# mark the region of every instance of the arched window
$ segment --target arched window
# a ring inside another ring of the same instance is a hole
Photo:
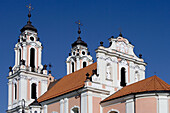
[[[71,111],[71,113],[79,113],[79,108],[78,107],[74,107]]]
[[[72,62],[72,72],[74,72],[74,62]]]
[[[33,69],[35,66],[35,50],[36,49],[32,48],[30,50],[30,65]]]
[[[34,83],[32,83],[31,88],[31,98],[34,99],[36,98],[36,84]]]
[[[108,112],[111,113],[119,113],[115,111],[110,111],[112,112]]]
[[[21,63],[21,49],[19,49],[19,66]]]
[[[125,85],[126,87],[126,76],[125,72],[126,72],[124,67],[122,67],[121,70],[121,80],[120,85],[124,87]]]
[[[87,66],[86,62],[83,62],[83,68]]]
[[[17,84],[14,84],[15,97],[13,98],[17,99]]]
[[[136,71],[135,74],[135,82],[139,81],[140,80],[140,76],[138,71]]]
[[[36,113],[37,113],[37,111],[33,112]]]

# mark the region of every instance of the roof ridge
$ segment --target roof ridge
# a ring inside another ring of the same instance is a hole
[[[131,84],[124,87],[129,87],[134,85],[137,84],[138,84],[146,80],[151,79],[151,77],[147,78],[146,78],[137,82]],[[153,77],[153,76],[152,75],[152,77]]]
[[[156,76],[156,78],[155,78],[162,87],[162,88],[166,90],[166,89],[170,89],[169,86],[169,84],[168,84],[164,81],[160,79],[160,78]],[[167,87],[167,85],[168,85],[168,86]]]
[[[150,77],[135,83],[129,85],[124,87],[120,90],[119,90],[108,97],[107,97],[103,100],[100,102],[104,102],[117,98],[131,94],[135,94],[144,92],[155,91],[170,91],[170,85],[168,84],[164,81],[155,75]],[[158,87],[157,85],[158,83]]]
[[[49,96],[43,99],[41,102],[49,98],[53,98],[56,97],[56,94]],[[83,87],[85,85],[81,85],[77,86],[70,89],[73,89],[80,86],[81,87],[82,86]],[[69,89],[63,92],[68,92],[66,91],[71,90]],[[62,92],[58,93],[60,94],[64,93]],[[76,88],[75,90],[77,90]]]
[[[45,101],[52,98],[60,96],[66,93],[73,92],[71,91],[77,90],[83,87],[84,87],[85,83],[86,75],[87,71],[91,76],[92,74],[92,70],[97,69],[97,64],[96,62],[92,64],[91,64],[86,67],[79,70],[74,73],[69,74],[65,76],[63,76],[63,78],[58,82],[49,90],[43,94],[43,95],[38,98],[39,103],[40,102]]]
[[[148,87],[154,79],[154,76],[151,77],[150,78],[149,76],[150,80],[148,78],[148,82],[147,79],[144,79],[144,80],[146,83],[145,82],[144,87],[141,88],[142,92],[144,89],[149,90],[147,89]]]
[[[92,65],[93,64],[95,64],[97,62],[93,63],[87,66],[76,71],[74,73],[75,74],[83,69],[84,69]],[[69,74],[64,76],[57,82],[60,83],[62,79],[64,79],[69,76],[73,74],[73,73],[71,73]],[[56,84],[51,88],[48,90],[52,89],[53,89],[53,88]]]

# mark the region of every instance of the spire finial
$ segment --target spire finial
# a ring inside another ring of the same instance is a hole
[[[28,16],[29,20],[28,22],[30,22],[31,12],[34,8],[33,9],[30,3],[29,6],[25,6],[28,8],[29,12]]]
[[[119,36],[122,37],[122,32],[121,34],[122,30],[123,29],[119,28],[120,33]]]
[[[74,23],[78,24],[78,30],[79,38],[81,33],[80,26],[84,25],[80,23],[80,20],[78,20],[78,21]]]
[[[51,74],[51,70],[52,66],[50,62],[49,64],[49,74]]]

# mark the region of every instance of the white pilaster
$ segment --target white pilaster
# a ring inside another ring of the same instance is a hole
[[[60,113],[64,113],[64,100],[62,98],[60,101]]]
[[[77,70],[81,69],[80,68],[80,60],[78,56],[76,60],[77,62]],[[75,71],[76,71],[76,70],[75,69]]]
[[[105,83],[105,80],[106,76],[105,78],[106,73],[105,75],[106,71],[106,65],[105,58],[104,54],[100,53],[97,53],[96,57],[97,55],[97,74],[99,74],[100,79],[101,83]]]
[[[13,81],[9,80],[8,85],[8,109],[11,109],[12,107],[12,82]]]
[[[158,101],[157,105],[158,109],[157,108],[158,113],[169,113],[168,99],[169,98],[165,95],[159,95],[157,99],[158,99]]]
[[[47,105],[44,105],[44,113],[48,113],[48,110]]]
[[[81,113],[87,113],[87,94],[86,93],[82,93],[81,96]]]
[[[126,100],[126,113],[134,113],[134,99],[128,99],[130,100]]]
[[[27,57],[27,50],[26,43],[23,43],[23,60],[25,60],[26,61]],[[26,63],[26,62],[25,62],[25,63]]]
[[[87,95],[88,101],[88,113],[93,113],[93,107],[92,94],[91,92],[88,92],[88,97]]]
[[[68,71],[70,71],[69,64],[69,62],[66,63],[67,67],[67,76],[70,72]],[[70,65],[70,67],[71,67],[71,66]]]
[[[47,84],[48,84],[47,80],[42,80],[41,83],[41,95],[45,93],[47,90]]]
[[[27,81],[25,76],[21,76],[19,82],[19,100],[23,100],[22,99],[26,100],[27,98]]]
[[[68,100],[66,97],[64,100],[64,113],[68,113],[69,109],[68,108],[68,103],[69,105]]]

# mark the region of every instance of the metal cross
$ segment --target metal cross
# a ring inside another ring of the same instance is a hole
[[[33,8],[32,7],[30,3],[29,6],[25,6],[28,8],[30,14],[31,10],[35,9]]]
[[[154,72],[154,75],[158,74],[156,73],[158,72]]]
[[[80,26],[82,26],[84,25],[80,23],[80,20],[78,20],[78,21],[74,23],[78,24],[78,28],[80,31]]]
[[[50,68],[50,71],[52,66],[50,62],[49,64],[49,70]]]

